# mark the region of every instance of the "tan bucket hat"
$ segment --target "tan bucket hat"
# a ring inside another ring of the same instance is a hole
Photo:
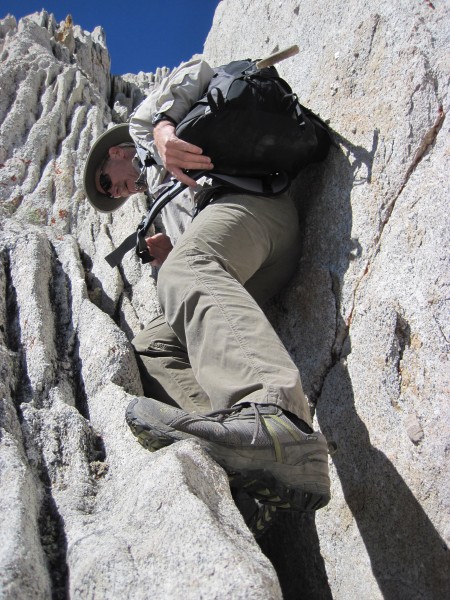
[[[96,188],[95,177],[97,169],[105,157],[110,147],[119,145],[125,143],[134,143],[129,132],[129,124],[123,123],[112,127],[103,133],[95,142],[90,151],[86,161],[83,178],[85,193],[91,205],[97,210],[104,213],[109,213],[121,207],[129,197],[111,198],[105,194],[100,193]]]

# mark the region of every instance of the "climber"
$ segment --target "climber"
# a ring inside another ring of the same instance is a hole
[[[195,439],[252,495],[272,505],[295,510],[314,510],[328,503],[330,496],[327,444],[323,434],[313,431],[309,407],[303,391],[298,370],[260,308],[263,302],[287,283],[295,271],[298,259],[298,218],[295,207],[289,196],[258,196],[215,189],[206,177],[196,183],[186,171],[194,169],[212,170],[214,165],[201,148],[178,139],[175,134],[175,126],[205,89],[214,71],[203,60],[192,60],[173,71],[157,90],[149,95],[134,112],[128,125],[113,126],[95,142],[88,157],[84,175],[86,195],[97,211],[110,212],[120,207],[132,193],[145,190],[155,198],[173,177],[191,186],[164,209],[163,220],[167,231],[147,237],[147,244],[154,259],[151,265],[159,267],[157,292],[163,314],[146,325],[133,341],[141,373],[145,396],[134,399],[126,411],[127,422],[141,443],[150,449],[156,449],[182,439]],[[194,205],[205,194],[212,194],[212,201],[192,220]],[[159,164],[149,166],[148,152]]]

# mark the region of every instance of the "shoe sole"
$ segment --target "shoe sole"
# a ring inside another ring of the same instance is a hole
[[[277,518],[277,508],[264,502],[258,501],[250,494],[245,491],[241,486],[237,487],[230,479],[230,486],[233,499],[245,521],[247,526],[256,539],[266,534],[268,530],[272,527]]]
[[[260,538],[267,533],[267,532],[273,525],[276,520],[276,510],[277,510],[275,506],[265,505],[267,506],[262,505],[259,509],[257,514],[252,518],[248,524],[249,529],[253,534],[256,540]]]
[[[323,482],[319,483],[317,474],[307,476],[303,473],[296,473],[292,466],[272,461],[253,459],[239,455],[236,450],[200,438],[174,429],[158,421],[142,423],[133,413],[133,409],[138,400],[131,402],[126,412],[126,420],[133,433],[143,447],[150,451],[155,451],[168,446],[175,442],[193,438],[226,470],[234,484],[239,484],[256,498],[283,510],[308,512],[315,511],[327,505],[330,500],[329,480],[327,475],[322,475]],[[309,455],[305,455],[306,463]],[[311,454],[316,456],[317,452]]]

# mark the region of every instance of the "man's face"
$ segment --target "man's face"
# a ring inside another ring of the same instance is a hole
[[[133,164],[132,160],[135,154],[135,149],[132,147],[115,146],[110,148],[108,157],[96,174],[96,187],[99,192],[114,198],[127,197],[137,192],[135,182],[139,175]]]

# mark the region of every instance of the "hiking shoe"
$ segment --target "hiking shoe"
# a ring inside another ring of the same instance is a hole
[[[262,485],[261,477],[256,476],[257,472],[253,478],[246,475],[235,473],[228,473],[228,476],[231,489],[239,489],[254,499],[262,504],[267,505],[281,512],[292,511],[292,507],[285,497],[280,497],[274,490]]]
[[[248,494],[242,488],[231,488],[232,497],[237,507],[241,513],[247,526],[257,540],[266,533],[276,520],[276,507],[259,501]]]
[[[127,408],[126,419],[133,432],[145,447],[154,450],[183,439],[196,439],[230,475],[253,482],[247,489],[249,493],[268,490],[263,502],[293,510],[316,510],[326,505],[330,499],[327,444],[325,437],[320,432],[304,433],[277,405],[261,404],[239,405],[204,415],[188,413],[150,398],[141,397],[133,400]]]

